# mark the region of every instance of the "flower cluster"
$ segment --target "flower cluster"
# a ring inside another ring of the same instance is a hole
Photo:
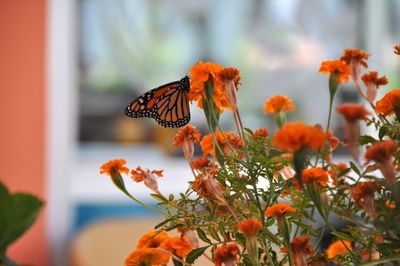
[[[244,128],[237,103],[240,74],[238,69],[209,62],[199,62],[188,71],[191,78],[188,98],[203,109],[209,131],[202,136],[195,126],[187,125],[178,129],[173,142],[174,146],[182,149],[193,176],[187,190],[179,195],[167,195],[158,189],[157,179],[163,176],[163,171],[144,169],[140,167],[129,170],[124,159],[112,160],[102,166],[99,173],[108,174],[116,186],[130,198],[160,214],[163,218],[156,231],[152,230],[139,239],[135,250],[126,258],[125,265],[166,265],[171,259],[175,265],[191,265],[202,255],[211,265],[224,266],[245,265],[284,265],[297,266],[320,265],[377,265],[400,260],[400,231],[398,223],[400,219],[399,145],[400,137],[400,89],[394,89],[388,92],[380,99],[376,100],[378,88],[388,84],[388,79],[376,71],[363,72],[368,68],[369,54],[359,49],[345,49],[342,55],[336,59],[322,62],[318,72],[328,74],[329,110],[326,127],[289,120],[288,113],[297,110],[294,101],[285,95],[270,96],[259,109],[267,116],[272,115],[277,127],[269,125],[254,129]],[[161,209],[149,206],[132,196],[125,187],[124,176],[130,173],[133,182],[142,182],[151,189]],[[336,93],[342,85],[350,81],[367,104],[348,102],[333,106]],[[218,120],[225,109],[232,111],[236,131],[224,131]],[[337,138],[330,127],[330,122],[333,115],[343,118],[342,139]],[[334,156],[338,146],[349,152],[348,162],[338,162]],[[334,225],[332,217],[350,222],[344,231]],[[363,132],[366,126],[377,133],[371,136]],[[331,243],[323,242],[323,234],[330,234]],[[170,237],[168,232],[177,229],[180,236]],[[395,54],[400,54],[400,45],[394,47]]]

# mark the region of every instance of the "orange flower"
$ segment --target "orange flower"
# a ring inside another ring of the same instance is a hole
[[[199,142],[200,140],[200,134],[198,130],[193,126],[189,124],[184,127],[179,128],[174,138],[174,143],[172,144],[176,147],[183,146],[185,141],[189,141],[195,143]]]
[[[127,266],[131,266],[152,265],[165,265],[167,264],[169,260],[169,256],[161,251],[155,248],[141,248],[132,252],[126,259],[124,265]]]
[[[386,76],[381,76],[383,77],[378,78],[378,72],[373,71],[375,72],[370,72],[367,74],[362,75],[362,79],[364,83],[367,88],[367,97],[370,102],[374,101],[376,97],[377,91],[378,90],[380,85],[386,85],[388,82]]]
[[[365,108],[362,104],[346,103],[342,104],[337,107],[337,112],[343,115],[343,116],[347,121],[366,120],[368,115],[371,114]]]
[[[202,157],[197,157],[193,162],[193,168],[201,171],[203,168],[207,167],[211,167],[213,165],[212,162],[205,157],[201,158]]]
[[[340,59],[349,65],[353,62],[360,64],[366,68],[368,67],[368,64],[366,62],[367,59],[368,61],[369,55],[360,49],[352,48],[346,48],[344,51],[344,52]]]
[[[322,62],[320,67],[319,72],[323,74],[329,74],[336,73],[339,75],[338,80],[339,84],[344,83],[348,83],[349,79],[350,71],[350,67],[341,60],[339,59],[335,59],[337,60],[325,61]]]
[[[183,150],[186,160],[190,163],[194,153],[194,144],[199,142],[200,140],[200,134],[198,130],[194,127],[189,124],[184,127],[181,127],[177,132],[174,138],[174,143],[172,144],[176,147],[182,146]]]
[[[321,130],[317,128],[310,126],[305,125],[301,123],[286,123],[275,135],[272,143],[276,146],[283,150],[297,151],[304,147],[316,150],[321,148],[324,144],[326,139],[326,134]]]
[[[315,167],[317,168],[311,168],[303,170],[302,177],[302,179],[305,184],[310,184],[308,183],[314,182],[320,187],[326,187],[328,184],[328,176],[327,172],[323,169],[319,167]]]
[[[384,95],[384,97],[376,103],[376,112],[381,113],[382,113],[386,116],[388,116],[392,114],[397,112],[398,114],[400,111],[400,89],[394,89]]]
[[[253,133],[253,137],[256,138],[266,138],[268,136],[269,132],[270,131],[266,128],[258,128],[260,129],[256,129]]]
[[[296,108],[293,102],[293,100],[286,96],[281,95],[277,95],[265,100],[264,105],[264,113],[267,114],[272,113],[276,113],[282,111],[288,112],[289,111],[294,111]]]
[[[292,255],[293,255],[295,265],[298,266],[308,266],[307,257],[307,255],[312,255],[314,252],[312,245],[308,243],[308,242],[310,238],[309,236],[296,236],[291,242]],[[282,250],[282,251],[287,253],[289,248],[285,247],[280,249]]]
[[[225,154],[229,154],[231,151],[231,147],[232,147],[237,151],[241,149],[243,147],[243,143],[240,137],[234,134],[234,132],[226,132],[216,131],[215,134],[216,139],[219,146]],[[213,156],[214,154],[214,146],[213,139],[211,134],[207,134],[209,135],[204,136],[201,142],[200,143],[201,148],[203,152],[204,156],[210,155]]]
[[[236,86],[239,85],[240,79],[240,72],[238,69],[229,67],[230,68],[224,68],[218,72],[218,75],[221,80],[226,81],[233,80]]]
[[[239,248],[237,244],[233,243],[226,245],[224,245],[216,249],[214,255],[213,260],[215,264],[215,266],[222,266],[222,262],[223,263],[227,266],[231,266],[236,265],[237,255],[238,257],[239,252]]]
[[[400,55],[400,45],[396,45],[392,48],[394,48],[394,53],[398,55]]]
[[[291,206],[290,204],[284,203],[277,203],[267,208],[265,212],[265,216],[268,217],[274,217],[279,218],[288,213],[292,213],[296,212],[296,209]]]
[[[352,250],[351,243],[351,242],[347,240],[339,241],[341,240],[336,240],[330,245],[326,251],[327,253],[328,259],[334,259],[335,256],[339,255],[343,255],[347,253],[349,248],[350,252]]]
[[[225,69],[220,70],[218,74],[220,81],[221,79],[224,83],[225,96],[230,107],[228,108],[234,111],[237,110],[237,92],[240,79],[240,73],[238,69],[234,68],[223,68]]]
[[[155,248],[159,247],[165,242],[169,239],[168,233],[165,231],[156,232],[155,230],[150,230],[138,240],[137,247],[138,249],[143,248]]]
[[[210,62],[204,62],[206,63],[200,62],[198,63],[190,69],[189,74],[191,76],[190,89],[188,97],[190,101],[196,101],[198,102],[197,106],[200,108],[203,108],[203,101],[206,97],[204,87],[204,83],[208,81],[210,77],[212,77],[214,90],[213,95],[213,99],[216,107],[222,112],[226,108],[230,108],[227,99],[225,92],[224,87],[223,81],[219,78],[218,74],[222,67],[221,65]]]
[[[115,160],[110,160],[110,161],[102,165],[100,169],[100,174],[106,174],[110,176],[114,173],[123,173],[128,174],[129,172],[129,170],[126,166],[125,168],[126,160],[122,159],[113,159]]]
[[[332,178],[332,185],[337,186],[339,181],[340,176],[339,175],[341,172],[342,171],[348,168],[348,166],[344,163],[340,162],[336,164],[332,164],[330,169],[329,173]],[[350,171],[348,171],[344,174],[346,174]]]
[[[366,151],[365,156],[365,158],[369,161],[373,160],[379,163],[383,163],[384,162],[393,155],[397,148],[397,145],[395,141],[391,140],[383,140],[385,141],[380,141],[375,143],[369,147]]]
[[[366,207],[365,208],[365,210],[369,216],[373,219],[376,217],[374,194],[375,192],[379,192],[381,190],[381,186],[378,182],[374,181],[370,181],[368,182],[359,182],[353,189],[353,191],[352,196],[355,201],[357,205]]]
[[[394,201],[387,200],[386,202],[385,200],[385,206],[390,209],[395,209],[396,207],[396,205]]]
[[[170,238],[161,245],[161,249],[162,248],[175,255],[176,255],[181,258],[185,258],[193,249],[193,247],[191,243],[184,237],[177,236],[179,237],[174,237]]]
[[[262,226],[261,222],[253,219],[247,219],[239,223],[238,224],[237,226],[240,232],[248,237],[253,237],[257,235],[260,230],[261,230]]]
[[[131,175],[132,180],[138,183],[143,181],[145,185],[156,193],[158,194],[160,193],[158,189],[158,184],[156,179],[163,176],[162,172],[164,171],[162,170],[155,170],[151,171],[147,169],[143,170],[139,165],[135,170],[133,168],[131,171]]]
[[[385,178],[386,182],[393,185],[396,181],[396,172],[395,168],[393,164],[393,154],[397,149],[397,143],[392,140],[384,140],[386,141],[381,141],[373,144],[366,150],[365,157],[367,159],[367,163],[372,160],[378,163],[379,168]]]

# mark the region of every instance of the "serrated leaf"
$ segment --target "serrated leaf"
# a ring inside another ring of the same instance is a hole
[[[209,240],[205,232],[199,228],[197,228],[197,231],[196,229],[198,235],[201,240],[207,243],[211,244],[211,240]]]
[[[188,254],[186,258],[186,262],[190,264],[194,263],[196,259],[200,256],[206,251],[209,246],[204,246],[206,247],[201,247],[193,250]]]

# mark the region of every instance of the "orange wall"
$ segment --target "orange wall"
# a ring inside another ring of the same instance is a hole
[[[0,0],[0,7],[0,180],[6,183],[11,191],[26,191],[37,195],[45,200],[45,178],[44,161],[45,130],[44,126],[45,102],[45,52],[46,8],[47,2],[43,0]],[[36,224],[20,239],[10,248],[8,255],[18,262],[41,266],[48,265],[48,251],[44,216],[44,212],[42,212]]]

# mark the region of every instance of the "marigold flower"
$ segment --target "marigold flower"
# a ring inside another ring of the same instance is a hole
[[[366,120],[368,115],[370,114],[366,108],[361,104],[347,103],[343,104],[342,104],[337,107],[337,112],[341,114],[348,121],[353,122],[351,121],[362,120]]]
[[[385,206],[390,209],[395,209],[396,207],[396,205],[394,201],[387,200],[386,202],[385,200]]]
[[[369,65],[366,63],[366,59],[367,61],[370,56],[363,51],[359,49],[350,48],[346,48],[348,49],[345,49],[343,54],[340,59],[350,66],[350,72],[353,79],[354,80],[358,80],[360,76],[360,65],[364,66],[366,69]]]
[[[218,75],[220,80],[224,81],[224,86],[226,98],[229,105],[230,105],[230,109],[234,110],[235,112],[237,109],[237,94],[238,86],[240,79],[240,73],[238,69],[234,68],[223,68],[223,69],[219,71]]]
[[[364,206],[366,211],[369,216],[373,219],[376,217],[375,205],[374,194],[375,192],[379,192],[381,190],[381,186],[378,182],[374,181],[371,181],[367,182],[359,182],[353,189],[352,196],[358,206]]]
[[[279,218],[289,213],[293,213],[296,212],[296,209],[291,206],[290,204],[286,203],[277,203],[267,208],[265,212],[265,216],[268,217],[274,217]]]
[[[196,101],[198,102],[197,106],[200,108],[203,108],[203,101],[206,97],[204,87],[204,83],[208,81],[210,77],[212,77],[214,90],[213,98],[215,106],[222,112],[226,108],[230,108],[225,92],[224,87],[224,82],[220,79],[218,74],[223,67],[221,65],[210,62],[201,62],[198,63],[190,69],[189,74],[191,76],[190,89],[188,97],[190,101]]]
[[[370,261],[379,260],[380,258],[380,253],[377,251],[373,249],[371,250],[366,249],[368,248],[363,248],[361,252],[361,256],[362,260],[367,261],[372,260]]]
[[[230,154],[231,150],[232,146],[236,151],[237,152],[243,147],[243,143],[240,137],[234,134],[234,132],[226,132],[216,131],[215,134],[216,139],[219,146],[225,154]],[[215,151],[214,150],[214,146],[213,139],[211,134],[207,134],[209,135],[204,136],[200,144],[202,150],[204,155],[205,156],[209,155],[214,156]]]
[[[308,184],[312,182],[315,182],[317,186],[322,187],[326,187],[328,184],[328,176],[327,172],[323,169],[319,167],[314,168],[304,169],[302,173],[302,179],[304,183],[304,184]]]
[[[291,247],[292,253],[294,260],[294,264],[297,266],[308,266],[307,257],[307,255],[312,255],[314,252],[313,248],[311,244],[309,244],[310,237],[308,236],[296,236],[291,242]],[[289,248],[285,247],[280,249],[282,250],[282,251],[287,253]]]
[[[338,80],[339,84],[344,83],[348,83],[350,74],[350,69],[349,65],[345,63],[341,60],[339,59],[335,59],[337,60],[325,61],[322,62],[320,67],[319,72],[323,74],[329,74],[336,73],[340,76],[338,76]]]
[[[385,140],[372,144],[366,151],[365,156],[367,163],[372,160],[376,162],[386,181],[390,184],[394,184],[396,181],[396,172],[395,168],[393,164],[393,155],[397,149],[397,143],[392,140]]]
[[[396,45],[392,48],[394,48],[394,53],[398,55],[400,55],[400,45]]]
[[[153,170],[151,171],[147,169],[145,170],[139,166],[135,169],[132,169],[131,172],[132,177],[131,175],[132,180],[138,183],[143,181],[145,185],[156,193],[159,194],[157,178],[163,176],[163,170]]]
[[[144,248],[155,248],[159,247],[170,238],[166,231],[162,231],[158,232],[154,230],[150,230],[138,240],[137,247],[137,249]]]
[[[262,226],[261,222],[253,219],[247,219],[241,222],[237,225],[238,229],[240,232],[248,237],[253,237],[257,235],[260,230],[261,230]]]
[[[272,143],[276,146],[283,150],[297,151],[304,147],[316,150],[321,148],[324,144],[326,140],[326,134],[321,130],[317,128],[310,126],[305,125],[301,123],[286,123],[275,135]]]
[[[293,100],[286,96],[280,95],[276,95],[264,101],[264,113],[267,114],[272,113],[276,113],[282,111],[286,112],[290,111],[294,111],[296,108],[293,102]]]
[[[213,163],[205,157],[197,157],[197,158],[193,160],[193,168],[201,171],[203,168],[208,167],[214,166],[213,165]]]
[[[176,147],[182,146],[185,157],[188,162],[191,162],[194,152],[194,144],[199,142],[200,140],[200,132],[193,126],[189,124],[184,127],[181,127],[177,132],[174,138],[174,143],[172,144]]]
[[[337,112],[343,115],[345,121],[344,134],[348,145],[351,149],[352,154],[354,158],[358,158],[358,141],[360,134],[360,129],[359,120],[366,120],[368,115],[370,114],[365,108],[362,104],[346,103],[337,107]]]
[[[196,231],[188,228],[178,228],[178,230],[181,234],[181,237],[183,237],[187,238],[193,247],[194,248],[198,248],[200,244],[199,243],[199,239],[198,239]]]
[[[152,265],[165,265],[168,263],[169,259],[169,255],[166,254],[159,250],[155,248],[141,248],[132,252],[126,259],[124,265],[127,266],[131,266]]]
[[[335,256],[340,255],[346,254],[348,251],[348,250],[352,251],[351,242],[347,240],[335,240],[328,248],[326,251],[329,260],[330,259],[334,259]]]
[[[372,102],[375,100],[377,93],[377,89],[379,89],[379,86],[384,85],[388,83],[386,76],[383,76],[378,78],[378,72],[374,71],[363,75],[362,79],[364,83],[367,88],[367,97],[370,102]]]
[[[253,133],[253,137],[256,138],[266,138],[268,136],[269,132],[270,131],[266,128],[258,128],[260,129],[256,129]]]
[[[329,173],[332,178],[332,185],[337,186],[339,181],[339,178],[342,176],[339,176],[340,172],[348,168],[347,164],[343,163],[344,162],[339,162],[339,163],[331,165]],[[344,174],[346,174],[350,171],[348,171]]]
[[[184,237],[179,236],[177,237],[173,237],[162,243],[161,248],[162,248],[171,253],[181,258],[185,258],[193,249],[193,247],[189,240]]]
[[[115,160],[111,160],[101,166],[100,170],[100,174],[106,174],[110,176],[114,173],[123,173],[128,174],[129,172],[129,170],[126,166],[125,168],[126,162],[126,160],[122,159],[113,159]]]
[[[384,97],[380,100],[376,102],[376,109],[375,107],[376,112],[381,113],[382,113],[386,116],[392,115],[392,114],[396,113],[400,113],[400,89],[394,89],[384,95]]]
[[[215,266],[222,266],[222,262],[225,266],[232,266],[236,265],[236,263],[237,257],[240,251],[238,245],[234,243],[230,243],[232,244],[224,245],[216,249],[214,255],[213,260],[215,264]]]

